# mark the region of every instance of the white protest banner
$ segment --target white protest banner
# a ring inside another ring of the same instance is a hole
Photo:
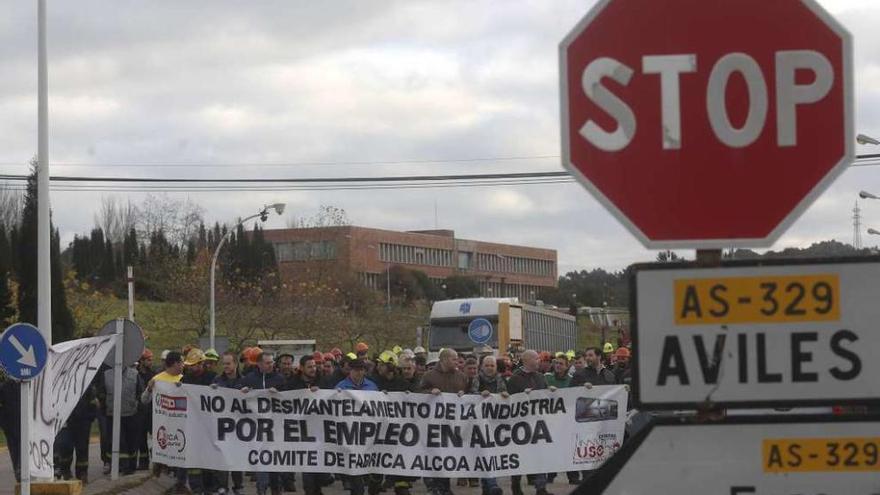
[[[46,367],[41,375],[32,382],[32,394],[33,401],[30,446],[30,474],[35,477],[50,478],[54,477],[53,454],[55,436],[61,429],[82,395],[93,379],[106,355],[113,347],[116,336],[102,336],[69,341],[53,345],[50,349]]]
[[[371,473],[435,477],[481,477],[596,469],[622,444],[627,408],[627,393],[623,386],[560,389],[485,398],[476,395],[393,393],[324,390],[313,392],[307,390],[275,393],[263,390],[247,392],[198,386],[156,383],[153,400],[153,461],[172,466],[237,471],[293,471],[357,475]]]

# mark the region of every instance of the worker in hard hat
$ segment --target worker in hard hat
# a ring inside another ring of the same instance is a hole
[[[356,357],[361,359],[365,359],[369,350],[369,345],[364,342],[358,342],[355,347],[355,351]]]
[[[137,438],[136,467],[137,470],[149,470],[149,459],[148,436],[152,430],[152,404],[147,404],[139,403],[138,409],[139,421],[139,429]],[[156,373],[153,367],[153,354],[150,349],[145,348],[138,362],[137,370],[144,384],[149,383]]]
[[[602,358],[604,366],[610,366],[613,364],[615,348],[611,342],[606,342],[602,349],[603,358]]]

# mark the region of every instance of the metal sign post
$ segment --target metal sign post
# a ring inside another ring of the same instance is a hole
[[[46,364],[48,357],[48,346],[45,338],[40,331],[32,325],[20,323],[8,327],[0,336],[0,364],[7,373],[9,377],[20,382],[20,412],[21,416],[20,469],[20,487],[22,495],[30,495],[30,454],[31,385],[30,381],[41,374]]]
[[[119,452],[121,420],[122,379],[123,363],[124,334],[123,334],[125,319],[119,317],[116,321],[116,331],[117,339],[115,347],[114,378],[113,414],[112,421],[111,479],[116,480],[119,476]]]

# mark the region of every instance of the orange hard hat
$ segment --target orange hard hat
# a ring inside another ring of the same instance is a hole
[[[540,360],[545,361],[549,361],[552,359],[552,355],[547,351],[543,351],[539,354]]]
[[[141,359],[151,359],[153,358],[153,354],[151,350],[147,348],[145,348],[142,354]]]
[[[615,353],[616,358],[628,358],[632,355],[629,349],[625,347],[619,347]]]
[[[367,352],[369,349],[368,345],[364,342],[360,342],[356,344],[355,348],[356,352],[360,353],[361,352]]]
[[[250,348],[246,350],[245,359],[250,364],[257,364],[258,356],[263,352],[261,348],[255,346]]]
[[[322,363],[324,358],[323,354],[319,351],[315,351],[313,354],[313,357],[316,363]]]
[[[334,361],[336,360],[336,356],[332,353],[330,352],[326,352],[328,353],[324,353],[323,356],[324,361]]]

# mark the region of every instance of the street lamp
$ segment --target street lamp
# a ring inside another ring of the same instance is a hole
[[[236,223],[236,225],[225,234],[219,243],[213,254],[210,275],[210,317],[209,340],[209,348],[214,349],[215,345],[215,275],[216,265],[220,250],[231,235],[239,226],[252,219],[259,217],[263,223],[268,219],[269,210],[275,210],[278,215],[282,214],[285,208],[285,203],[276,203],[265,206],[258,213],[245,218]]]
[[[856,138],[857,143],[863,145],[880,145],[880,140],[871,137],[863,134],[858,134]]]
[[[873,235],[880,235],[880,231],[878,231],[872,228],[868,228],[867,231],[868,234]]]
[[[864,191],[860,191],[859,196],[860,198],[865,199],[880,199],[880,197],[877,196],[873,194],[863,190]]]

